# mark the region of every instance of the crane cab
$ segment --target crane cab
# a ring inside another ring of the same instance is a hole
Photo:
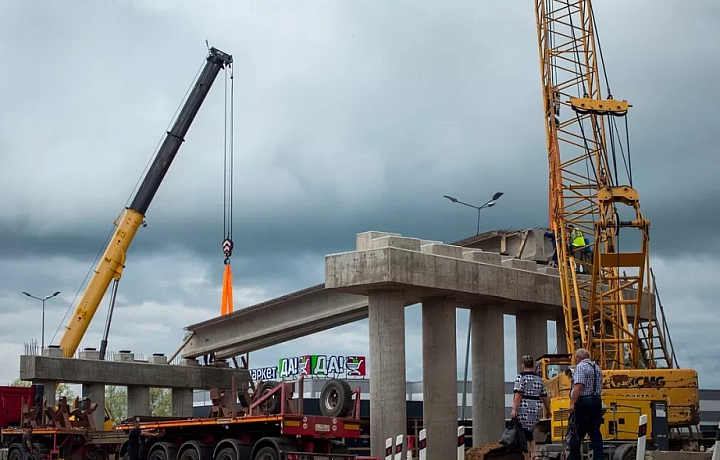
[[[546,354],[539,357],[536,361],[536,373],[541,376],[548,390],[548,395],[550,398],[561,397],[569,397],[569,393],[572,385],[572,372],[574,368],[571,354]]]

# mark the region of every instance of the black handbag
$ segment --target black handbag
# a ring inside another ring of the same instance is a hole
[[[579,448],[581,443],[581,440],[578,434],[575,413],[570,413],[568,419],[568,423],[567,430],[564,441],[565,446],[567,450],[572,451]]]
[[[516,451],[525,452],[527,449],[527,443],[524,431],[517,418],[513,418],[510,423],[510,426],[506,428],[500,440],[500,444],[512,451]]]

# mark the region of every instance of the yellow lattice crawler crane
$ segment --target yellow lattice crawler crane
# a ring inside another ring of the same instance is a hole
[[[649,222],[641,213],[638,192],[633,188],[629,144],[627,115],[631,104],[613,99],[605,70],[599,71],[598,60],[604,64],[590,0],[536,0],[535,5],[544,102],[549,172],[550,225],[555,236],[563,307],[567,354],[542,356],[537,362],[553,397],[552,440],[563,439],[568,403],[569,378],[563,371],[571,366],[571,358],[577,348],[585,347],[604,371],[603,402],[606,408],[603,430],[606,439],[637,439],[637,417],[642,413],[661,416],[666,413],[669,428],[691,428],[699,424],[699,397],[697,373],[690,369],[678,369],[663,317],[657,315],[649,264]],[[618,171],[624,169],[626,176],[621,182]],[[606,87],[607,96],[602,95],[601,84]]]

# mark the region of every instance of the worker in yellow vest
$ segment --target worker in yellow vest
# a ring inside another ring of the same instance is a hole
[[[573,257],[576,259],[576,269],[577,273],[583,273],[584,271],[583,266],[578,263],[585,260],[584,253],[584,249],[586,244],[583,232],[577,227],[570,225],[570,240]]]

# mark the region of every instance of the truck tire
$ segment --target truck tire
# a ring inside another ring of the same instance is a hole
[[[8,456],[8,460],[22,460],[23,456],[22,457],[21,446],[20,444],[11,444],[9,448]]]
[[[178,459],[179,460],[199,460],[199,455],[197,451],[193,448],[188,448],[183,451],[180,455]]]
[[[279,414],[281,407],[281,392],[277,392],[259,406],[261,411],[265,414],[270,415]],[[261,397],[273,390],[273,389],[279,385],[279,382],[273,381],[266,381],[268,382],[263,382],[258,390],[260,397]]]
[[[637,451],[636,445],[628,444],[622,444],[616,448],[612,455],[612,460],[635,460],[636,456],[636,449]]]
[[[279,455],[274,447],[264,447],[258,451],[255,456],[253,460],[279,460]]]
[[[216,456],[214,460],[238,460],[237,457],[237,453],[234,447],[226,447],[219,451]]]
[[[349,448],[347,446],[340,442],[332,439],[331,444],[331,453],[334,454],[350,454]]]
[[[348,415],[350,411],[352,399],[352,391],[349,385],[346,381],[337,379],[331,379],[323,386],[320,397],[320,410],[322,414],[327,417],[344,417]]]

